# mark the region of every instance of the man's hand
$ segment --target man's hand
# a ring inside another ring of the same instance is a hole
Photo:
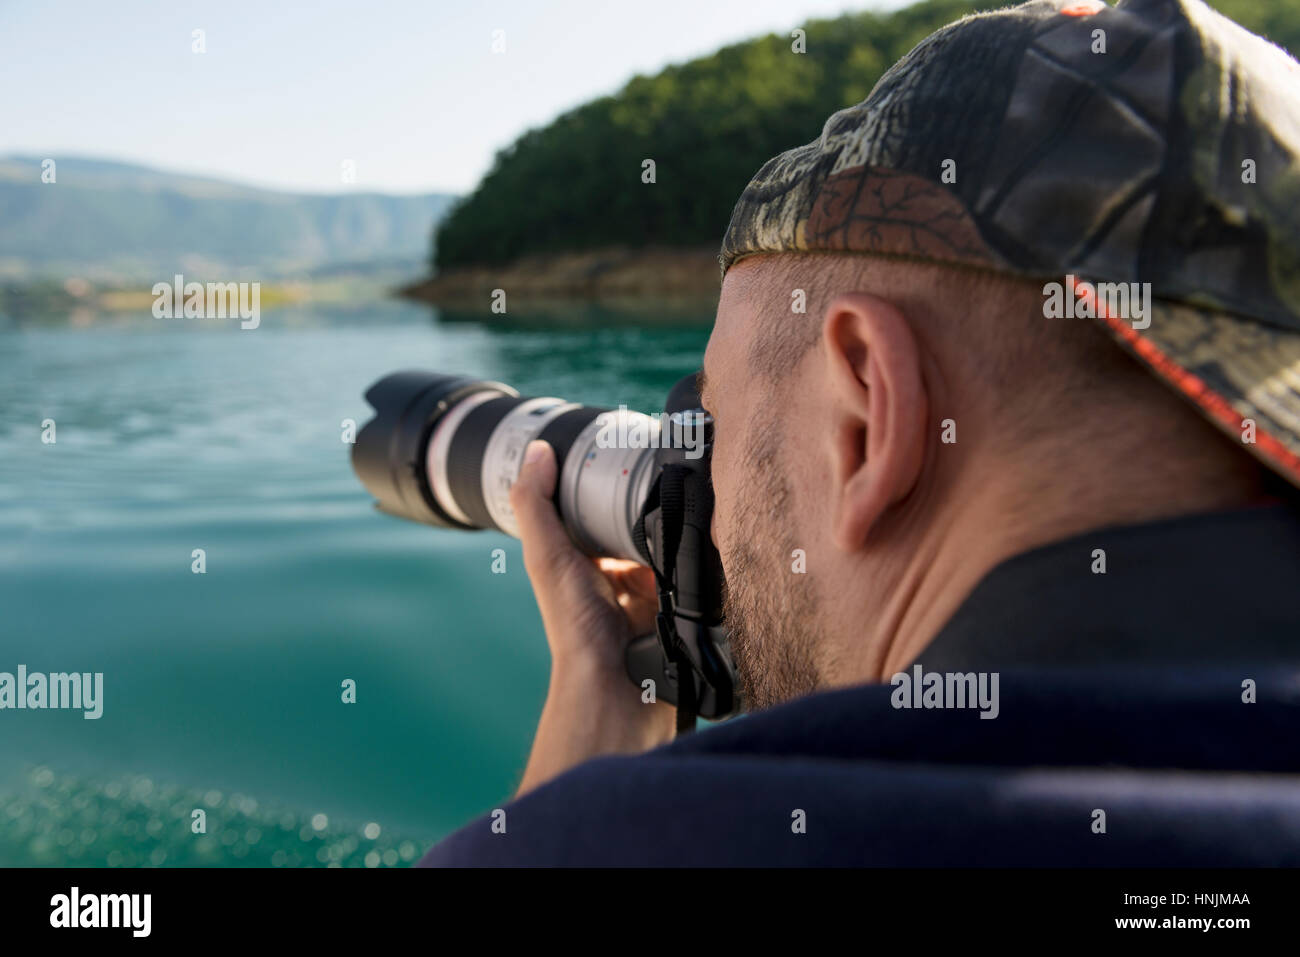
[[[676,720],[673,707],[665,703],[643,704],[641,690],[626,676],[625,650],[634,637],[652,632],[657,608],[655,581],[651,570],[634,562],[612,559],[590,559],[573,546],[551,501],[557,479],[557,463],[550,445],[536,440],[528,445],[521,473],[511,488],[510,501],[519,525],[524,561],[538,604],[553,659],[548,694],[519,793],[526,792],[590,758],[606,754],[637,753],[672,740]]]

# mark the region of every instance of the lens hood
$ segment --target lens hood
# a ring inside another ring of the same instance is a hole
[[[454,404],[473,392],[487,391],[517,398],[518,393],[506,384],[478,379],[416,371],[392,373],[375,383],[364,396],[376,414],[359,432],[352,450],[352,465],[357,475],[376,500],[376,508],[390,515],[439,527],[471,529],[449,515],[438,504],[429,487],[425,458],[429,438],[440,417]]]

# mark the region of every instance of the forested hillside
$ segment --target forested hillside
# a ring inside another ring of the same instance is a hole
[[[890,14],[860,13],[806,23],[806,53],[792,54],[790,35],[770,35],[721,49],[712,55],[631,80],[621,91],[577,107],[542,128],[528,131],[500,153],[479,186],[453,209],[437,230],[435,267],[505,263],[530,253],[577,251],[606,247],[687,246],[717,243],[738,195],[758,167],[772,155],[815,138],[830,113],[864,99],[883,71],[935,29],[972,11],[1000,5],[959,0],[927,0]],[[1293,51],[1300,49],[1300,0],[1214,0],[1211,6]],[[642,163],[655,160],[655,185],[642,185]]]

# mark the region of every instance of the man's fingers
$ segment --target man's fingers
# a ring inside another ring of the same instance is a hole
[[[601,557],[596,560],[599,568],[620,589],[637,598],[657,602],[658,590],[653,571],[643,564],[629,560]]]
[[[627,617],[634,634],[641,635],[653,632],[658,608],[658,593],[653,572],[646,566],[622,559],[600,558],[595,562],[613,586],[618,603]]]
[[[544,441],[534,440],[526,447],[524,462],[510,492],[510,503],[519,527],[526,569],[533,582],[549,581],[559,566],[571,560],[574,548],[554,506],[552,499],[557,479],[557,464],[553,449]]]

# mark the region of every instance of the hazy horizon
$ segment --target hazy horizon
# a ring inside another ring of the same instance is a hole
[[[165,177],[181,180],[227,185],[254,192],[269,193],[304,197],[383,196],[398,198],[424,198],[439,197],[458,198],[463,194],[445,190],[429,190],[405,191],[374,189],[357,190],[345,192],[267,186],[218,172],[207,173],[173,168],[158,163],[109,155],[87,153],[41,154],[23,151],[0,153],[0,164],[19,163],[33,163],[33,180],[39,182],[41,172],[40,163],[47,158],[53,158],[61,167],[68,162],[103,164],[153,173]]]

